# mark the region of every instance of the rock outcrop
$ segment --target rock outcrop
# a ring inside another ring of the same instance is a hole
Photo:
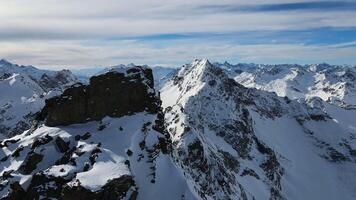
[[[46,100],[46,104],[38,119],[46,119],[46,125],[50,126],[67,125],[77,123],[83,123],[88,121],[99,120],[106,116],[115,117],[119,117],[138,112],[146,111],[150,113],[156,113],[159,109],[160,102],[156,95],[153,85],[153,78],[151,69],[142,67],[133,67],[126,70],[111,71],[105,74],[92,77],[89,85],[76,85],[64,91],[63,95]]]

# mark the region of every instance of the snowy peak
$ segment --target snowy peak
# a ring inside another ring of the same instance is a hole
[[[14,65],[8,61],[4,59],[1,59],[0,62],[0,66],[9,66]]]
[[[351,128],[355,123],[347,120],[344,116],[356,115],[355,111],[342,109],[327,103],[316,97],[305,99],[292,100],[287,97],[281,98],[274,93],[250,88],[246,88],[228,77],[227,72],[219,67],[203,60],[196,60],[190,64],[183,66],[176,76],[161,90],[161,96],[165,110],[165,117],[168,131],[171,136],[173,144],[173,155],[177,164],[183,171],[188,182],[193,185],[197,194],[203,199],[304,199],[312,197],[319,199],[336,194],[342,194],[343,199],[353,199],[354,190],[346,184],[349,179],[337,179],[341,176],[340,168],[345,169],[345,173],[353,177],[351,169],[355,166],[354,145],[356,132]],[[279,75],[283,77],[287,74],[297,78],[308,71],[296,65],[289,68],[281,66],[274,66],[260,69],[266,77],[272,78]],[[342,189],[329,190],[325,189],[334,186],[336,178],[339,185],[345,185],[347,192]],[[320,193],[319,183],[312,181],[307,174],[315,174],[317,180],[323,179]],[[326,177],[320,172],[320,168],[331,173],[330,177]],[[292,191],[302,191],[297,194]],[[308,185],[306,190],[303,185]],[[300,155],[308,155],[301,158]]]
[[[227,80],[228,78],[221,69],[214,66],[210,63],[207,59],[201,60],[196,59],[190,64],[183,65],[176,75],[173,76],[171,81],[166,84],[161,90],[162,93],[163,107],[171,106],[179,102],[179,103],[184,104],[188,101],[190,97],[196,95],[202,88],[211,86],[215,85],[217,80]],[[233,80],[233,84],[237,84]]]
[[[163,105],[166,105],[166,123],[174,145],[173,154],[176,158],[177,165],[183,169],[187,179],[194,187],[197,194],[203,199],[239,199],[245,196],[252,199],[254,197],[250,192],[247,185],[239,181],[239,174],[251,173],[264,180],[266,185],[273,193],[264,193],[265,197],[276,199],[282,198],[281,189],[279,185],[283,170],[277,160],[274,152],[255,136],[252,126],[251,115],[247,105],[253,103],[247,101],[250,94],[244,94],[248,90],[228,77],[224,71],[205,60],[198,60],[189,65],[184,66],[175,78],[161,90]],[[260,151],[254,147],[259,145]],[[171,97],[176,94],[176,98]],[[269,163],[269,168],[265,166]]]
[[[3,59],[0,63],[0,81],[2,77],[8,76],[12,74],[19,74],[23,76],[27,76],[32,79],[36,82],[47,92],[51,90],[63,87],[67,87],[74,83],[78,81],[74,74],[69,70],[54,71],[38,69],[32,66],[26,66],[14,64],[9,62]]]
[[[213,67],[211,63],[206,59],[196,59],[190,64],[184,65],[180,71],[178,72],[178,76],[182,77],[185,76],[189,74],[190,77],[197,80],[205,78],[205,76],[209,74]]]

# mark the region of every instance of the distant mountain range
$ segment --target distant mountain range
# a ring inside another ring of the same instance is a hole
[[[3,135],[16,135],[21,133],[31,127],[31,122],[35,114],[40,111],[45,104],[45,99],[61,94],[65,89],[78,81],[76,77],[68,70],[56,71],[44,70],[40,70],[32,66],[22,66],[11,63],[5,60],[0,60],[0,91],[1,95],[0,102],[0,133]]]

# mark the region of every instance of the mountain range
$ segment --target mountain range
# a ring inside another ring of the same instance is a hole
[[[356,199],[356,129],[355,68],[351,66],[338,66],[325,64],[309,65],[272,65],[211,63],[206,59],[198,59],[177,69],[173,68],[126,65],[113,66],[97,72],[91,77],[83,76],[79,79],[68,70],[58,71],[39,70],[31,66],[19,66],[4,60],[0,62],[1,117],[0,124],[2,136],[0,196],[4,199],[351,199]]]

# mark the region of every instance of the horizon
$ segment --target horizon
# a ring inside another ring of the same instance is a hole
[[[275,66],[282,65],[298,65],[304,67],[316,65],[322,65],[324,64],[332,66],[336,66],[355,67],[356,69],[356,63],[355,65],[351,64],[332,64],[324,62],[320,63],[308,63],[304,64],[294,63],[277,63],[273,64],[267,63],[247,63],[241,62],[233,63],[226,61],[218,62],[220,61],[213,61],[207,58],[196,58],[194,59],[190,62],[185,63],[178,66],[172,66],[150,65],[145,64],[125,63],[120,63],[112,65],[104,66],[89,66],[72,68],[64,66],[52,67],[45,67],[37,66],[30,64],[19,64],[3,58],[0,58],[0,62],[2,61],[7,62],[13,65],[15,65],[27,67],[34,67],[41,70],[52,70],[56,71],[63,70],[70,70],[73,72],[78,72],[82,70],[103,70],[107,68],[116,67],[120,65],[122,65],[126,67],[130,65],[139,66],[146,66],[150,68],[156,68],[160,67],[165,68],[178,69],[182,67],[182,66],[186,64],[190,64],[196,60],[202,60],[207,59],[210,63],[215,64],[215,63],[220,64],[224,64],[226,63],[233,66],[242,64],[251,65],[263,65],[267,66],[270,65],[272,66],[277,65]],[[0,67],[2,67],[1,64]]]
[[[327,63],[333,65],[356,65],[356,2],[352,0],[333,1],[329,0],[287,0],[282,3],[278,0],[256,1],[241,0],[237,1],[229,0],[218,2],[210,0],[179,1],[175,0],[165,3],[155,0],[142,2],[137,0],[129,2],[110,0],[99,1],[91,0],[70,1],[66,0],[28,0],[26,5],[20,0],[5,0],[0,6],[0,46],[0,57],[20,65],[32,65],[42,69],[84,69],[92,67],[104,67],[127,63],[136,63],[140,65],[178,67],[197,58],[207,58],[215,62],[273,64],[308,64]]]

